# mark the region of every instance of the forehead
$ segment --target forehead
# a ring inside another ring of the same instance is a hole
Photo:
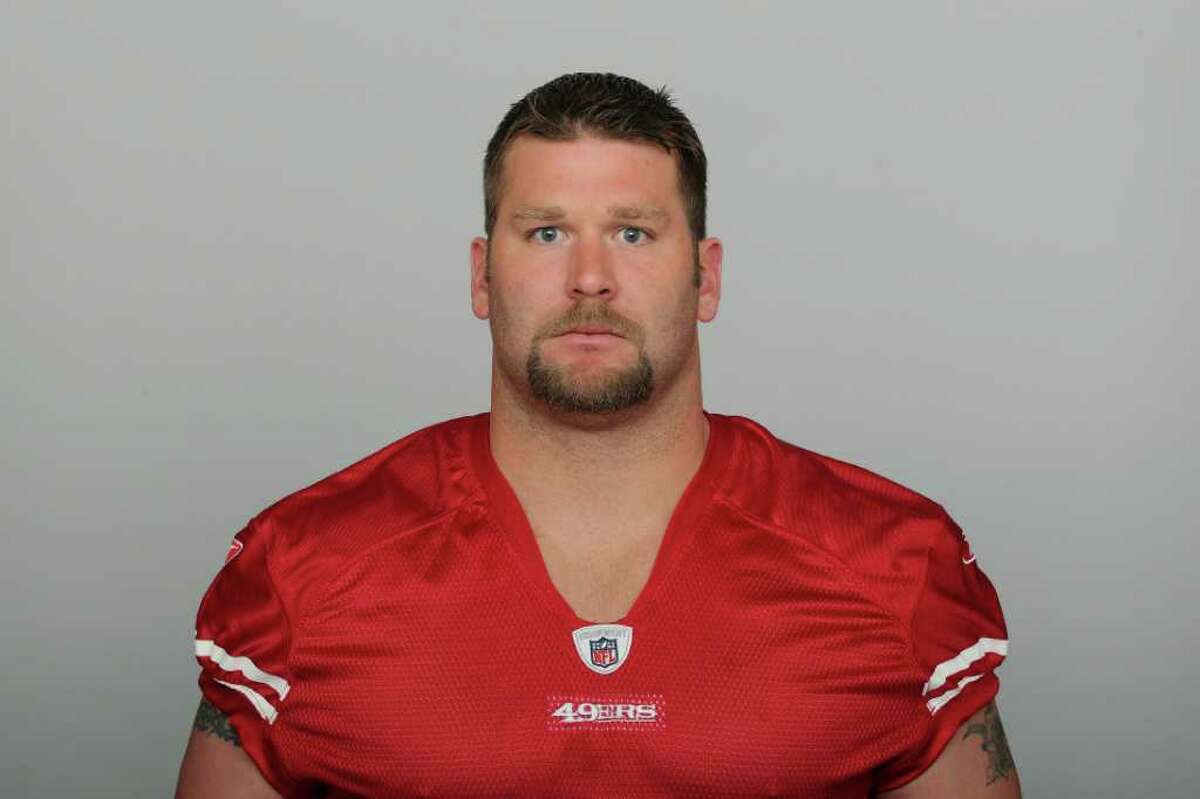
[[[682,211],[682,199],[679,189],[678,170],[675,155],[653,143],[631,140],[605,138],[587,135],[566,141],[552,140],[526,134],[514,139],[503,160],[500,205],[555,202],[561,204],[592,199],[606,203],[652,203],[667,210]]]

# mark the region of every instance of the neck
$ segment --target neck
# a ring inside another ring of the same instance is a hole
[[[490,423],[492,453],[497,464],[524,504],[569,507],[575,513],[592,511],[604,518],[624,509],[626,513],[661,514],[663,504],[671,506],[701,464],[708,439],[708,423],[702,408],[698,368],[662,395],[623,413],[583,418],[553,412],[538,404],[525,401],[494,379]]]

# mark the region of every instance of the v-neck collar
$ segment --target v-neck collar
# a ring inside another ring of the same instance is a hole
[[[534,589],[543,594],[551,608],[573,626],[596,623],[579,617],[553,585],[527,516],[514,491],[494,460],[490,439],[490,414],[484,412],[473,419],[469,430],[471,467],[489,502],[489,512],[514,551]],[[659,589],[693,539],[694,531],[711,505],[711,500],[730,456],[729,433],[725,416],[704,412],[709,424],[709,437],[701,463],[674,508],[660,544],[649,577],[626,614],[614,623],[631,624],[645,617]]]

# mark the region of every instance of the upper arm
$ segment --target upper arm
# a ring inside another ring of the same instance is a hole
[[[225,715],[206,700],[202,699],[194,723],[181,766],[175,799],[200,799],[204,797],[230,797],[234,799],[280,799],[280,795],[273,789],[241,746],[236,732]]]
[[[286,731],[295,701],[287,702],[295,683],[289,661],[292,633],[289,608],[273,577],[276,563],[271,556],[275,549],[272,527],[254,521],[237,535],[226,560],[205,595],[197,615],[194,651],[200,668],[199,687],[204,700],[197,715],[197,732],[190,741],[181,775],[181,791],[195,768],[203,776],[229,767],[236,774],[255,769],[253,775],[287,796],[305,792],[306,784],[289,770],[289,754]]]
[[[961,762],[973,762],[968,755],[983,756],[979,749],[980,735],[973,734],[976,752],[964,747],[973,737],[963,735],[975,725],[984,724],[986,709],[991,706],[1000,687],[995,671],[1008,654],[1007,630],[996,591],[981,569],[960,529],[943,511],[917,540],[926,545],[925,569],[909,613],[912,669],[900,686],[905,698],[918,704],[905,731],[909,737],[903,748],[876,773],[876,790],[882,793],[917,783],[920,777]]]
[[[892,799],[1020,799],[1021,793],[1019,781],[997,708],[993,702],[973,715],[961,726],[934,763],[916,779],[898,789],[880,795]]]

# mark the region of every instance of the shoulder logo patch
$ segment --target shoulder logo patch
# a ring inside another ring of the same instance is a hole
[[[228,564],[230,562],[240,554],[244,546],[242,542],[236,537],[231,540],[231,542],[225,557],[224,564]]]
[[[964,533],[962,536],[962,553],[961,557],[963,565],[970,565],[976,561],[976,557],[972,550],[969,540]]]
[[[602,625],[591,625],[574,630],[572,635],[577,653],[586,667],[597,674],[609,674],[615,672],[627,660],[631,647],[633,630],[629,626],[617,624],[606,624]]]

